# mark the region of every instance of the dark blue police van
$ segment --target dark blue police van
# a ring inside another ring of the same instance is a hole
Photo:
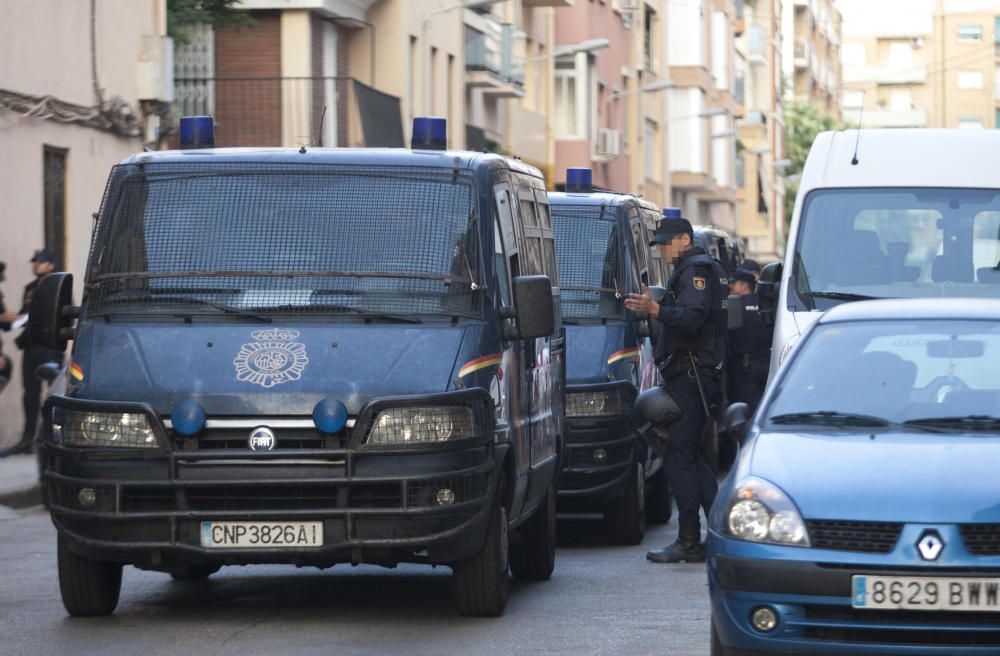
[[[51,515],[58,530],[58,565],[63,602],[71,615],[108,615],[116,608],[124,563],[190,580],[207,577],[224,565],[274,563],[327,567],[340,563],[450,565],[459,612],[490,617],[502,613],[508,595],[508,570],[520,579],[546,580],[554,569],[556,480],[564,431],[565,339],[559,316],[557,267],[548,200],[540,172],[503,156],[445,150],[443,119],[415,120],[413,149],[195,149],[137,154],[113,168],[96,221],[81,306],[72,306],[70,274],[48,277],[33,298],[31,331],[38,342],[58,346],[73,338],[72,364],[48,401],[40,456]],[[199,119],[182,123],[182,140],[196,143],[212,130]]]
[[[628,293],[641,293],[641,285],[660,286],[664,280],[661,261],[651,255],[649,226],[660,220],[658,207],[633,195],[593,191],[590,169],[568,169],[566,193],[550,193],[560,275],[560,303],[563,322],[567,327],[567,454],[563,463],[558,496],[560,511],[603,511],[608,541],[636,545],[644,537],[646,522],[665,523],[670,518],[670,500],[661,460],[649,450],[632,425],[631,409],[638,393],[657,384],[659,375],[655,364],[650,322],[625,310],[624,301]]]

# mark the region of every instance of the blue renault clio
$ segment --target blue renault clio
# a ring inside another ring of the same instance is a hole
[[[917,299],[856,302],[829,310],[796,346],[750,421],[742,403],[728,408],[727,428],[747,435],[736,465],[721,487],[710,517],[708,570],[712,605],[712,654],[849,653],[864,654],[1000,654],[1000,486],[1000,302],[992,300]]]

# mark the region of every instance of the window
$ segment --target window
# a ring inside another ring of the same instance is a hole
[[[842,107],[845,109],[861,109],[863,106],[864,92],[860,91],[844,91],[842,94]]]
[[[979,24],[960,24],[958,27],[958,40],[961,42],[978,42],[982,41],[982,26]]]
[[[1000,44],[1000,17],[995,17],[995,30],[994,37],[995,43]]]
[[[650,6],[646,5],[644,13],[643,49],[645,69],[646,71],[656,72],[656,20],[656,14]]]
[[[645,119],[644,136],[645,177],[650,180],[654,180],[658,179],[657,170],[657,155],[660,149],[657,140],[658,128],[657,123],[649,119]]]
[[[65,214],[66,162],[67,150],[44,145],[43,150],[44,243],[46,248],[56,256],[56,269],[61,270],[66,267],[65,248]]]
[[[983,89],[983,77],[981,71],[960,71],[957,72],[957,84],[959,89]]]
[[[889,46],[889,61],[891,66],[905,66],[912,64],[912,47],[910,43],[891,43]]]
[[[865,45],[861,43],[843,43],[841,50],[841,58],[843,66],[864,66],[866,63],[866,52]]]
[[[912,94],[910,90],[892,90],[890,98],[890,110],[896,112],[901,112],[910,111],[912,108]]]
[[[981,129],[984,127],[982,118],[979,116],[960,116],[958,122],[958,128],[963,129]]]
[[[575,63],[574,59],[559,59],[556,64],[555,77],[555,130],[557,135],[561,137],[579,137],[583,136],[578,120],[577,94],[577,86],[578,82]]]

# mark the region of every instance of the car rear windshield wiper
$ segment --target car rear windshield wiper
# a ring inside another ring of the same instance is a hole
[[[125,301],[151,301],[155,303],[169,303],[190,304],[210,307],[225,313],[237,316],[249,318],[270,324],[273,320],[269,317],[244,309],[200,298],[184,296],[162,296],[146,293],[130,295],[120,295],[104,301],[110,303],[120,300]],[[108,311],[98,314],[110,314]]]
[[[985,415],[969,415],[965,416],[941,417],[932,417],[909,420],[902,423],[907,426],[930,427],[936,427],[974,431],[985,431],[989,432],[1000,431],[1000,417]]]
[[[789,413],[776,415],[769,418],[770,422],[776,424],[813,424],[843,426],[872,427],[883,427],[890,426],[892,422],[886,419],[869,415],[846,413],[835,411],[812,411],[808,412]]]

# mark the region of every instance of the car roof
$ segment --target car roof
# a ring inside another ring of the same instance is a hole
[[[1000,299],[966,298],[914,298],[910,299],[893,299],[862,301],[844,303],[825,312],[818,322],[823,324],[872,320],[941,319],[968,320],[987,320],[1000,321]]]
[[[819,188],[902,187],[978,188],[992,189],[1000,187],[996,171],[1000,169],[1000,130],[926,129],[897,129],[868,129],[821,133],[817,137],[809,153],[801,180],[801,189],[806,191]],[[857,165],[852,163],[857,145]]]
[[[456,166],[466,169],[472,169],[484,165],[499,168],[505,168],[532,176],[543,178],[539,170],[519,160],[508,158],[498,154],[451,150],[439,151],[396,148],[330,148],[314,147],[292,148],[254,148],[220,148],[185,150],[151,151],[134,154],[123,160],[120,164],[159,163],[181,164],[200,163],[238,163],[329,164],[346,164],[360,166],[386,166],[450,168]]]
[[[549,192],[548,197],[551,205],[593,205],[597,206],[606,204],[612,206],[633,202],[644,208],[659,213],[659,208],[648,200],[629,194],[604,191],[596,191],[589,193]]]

